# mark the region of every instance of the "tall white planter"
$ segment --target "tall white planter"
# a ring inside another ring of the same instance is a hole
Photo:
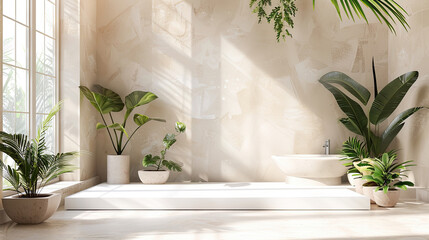
[[[128,184],[130,181],[130,160],[128,155],[108,155],[107,158],[107,183],[110,184]]]

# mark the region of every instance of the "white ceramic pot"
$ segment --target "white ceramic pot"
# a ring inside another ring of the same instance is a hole
[[[147,170],[139,170],[138,173],[139,177],[143,184],[162,184],[166,183],[169,177],[170,171],[162,170],[163,171]]]
[[[355,191],[360,194],[363,194],[363,184],[367,182],[368,181],[361,179],[363,178],[356,178],[358,179],[354,179],[355,187]]]
[[[347,176],[348,182],[349,180],[350,185],[354,186],[356,185],[355,182],[357,179],[356,177],[358,176],[352,176],[358,173],[348,173]]]
[[[11,220],[17,223],[22,224],[38,224],[43,222],[53,215],[57,209],[61,201],[61,195],[56,193],[52,194],[41,194],[40,197],[34,198],[23,198],[16,195],[2,198],[3,207],[6,213]]]
[[[108,155],[107,158],[107,183],[110,184],[129,184],[130,180],[130,160],[128,155]]]
[[[370,203],[375,203],[374,197],[375,189],[378,187],[372,186],[363,186],[363,190],[362,188],[363,195],[368,196],[366,197],[370,198]]]
[[[399,199],[400,193],[400,191],[395,189],[396,190],[390,190],[386,193],[385,194],[382,190],[375,192],[374,193],[374,199],[377,205],[383,207],[394,207],[397,203]]]

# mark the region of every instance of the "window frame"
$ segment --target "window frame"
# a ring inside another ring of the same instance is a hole
[[[37,0],[27,0],[28,6],[28,57],[28,112],[29,116],[28,129],[29,136],[31,139],[35,137],[37,133],[36,85],[36,76],[37,72],[36,67],[36,29],[36,20]],[[60,91],[60,80],[61,76],[60,71],[60,14],[61,0],[46,0],[54,4],[55,9],[54,18],[55,16],[54,22],[55,26],[53,35],[55,47],[55,54],[54,52],[55,62],[54,99],[54,105],[59,101]],[[0,36],[1,41],[0,48],[0,52],[1,56],[0,61],[2,72],[0,75],[0,89],[1,99],[3,99],[3,33],[3,19],[4,15],[3,2],[5,0],[0,0],[0,29],[1,27]],[[53,150],[56,154],[61,149],[60,142],[60,114],[55,115],[55,127],[54,131],[55,139],[55,146]],[[1,115],[0,120],[0,130],[3,131],[3,115],[4,113],[3,104],[0,104],[0,111]],[[0,171],[0,186],[3,187],[3,182],[2,171]],[[11,195],[10,191],[4,191],[2,195]],[[15,18],[15,24],[20,24]],[[51,183],[58,182],[58,179],[51,182]],[[0,160],[2,160],[2,154],[0,154]],[[15,34],[15,42],[16,40],[16,32]],[[15,2],[15,9],[16,7],[16,0]]]

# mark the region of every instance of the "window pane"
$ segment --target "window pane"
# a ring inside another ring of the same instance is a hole
[[[44,109],[44,76],[40,74],[36,74],[36,112],[39,113],[43,113]]]
[[[54,78],[49,77],[45,76],[44,83],[44,104],[45,106],[44,113],[49,113],[53,106],[54,106],[55,96],[55,90],[54,92],[55,86],[55,82]]]
[[[28,0],[16,0],[16,20],[28,26]]]
[[[14,66],[15,62],[15,22],[7,18],[3,17],[3,30],[4,28],[3,35],[3,61],[6,63],[13,64]]]
[[[28,129],[29,127],[29,114],[27,113],[16,113],[15,124],[15,133],[26,134],[28,137],[29,133]]]
[[[15,0],[3,0],[3,14],[11,18],[15,19]]]
[[[53,152],[54,152],[55,148],[55,117],[54,117],[51,122],[51,125],[46,134],[45,138],[48,149],[49,150]],[[46,115],[42,114],[37,114],[36,117],[36,122],[38,128],[44,119],[45,119]]]
[[[41,34],[36,32],[36,72],[43,73],[44,73],[44,66],[45,58],[44,60],[45,55],[44,52],[45,48],[44,43],[44,36]]]
[[[37,0],[36,3],[36,30],[40,31],[40,32],[44,33],[44,0]]]
[[[54,39],[47,37],[45,37],[45,70],[44,68],[45,74],[47,74],[53,76],[55,75],[55,56]]]
[[[29,86],[28,71],[26,70],[16,68],[16,88],[15,99],[16,99],[15,103],[16,107],[15,106],[16,111],[26,112],[28,111],[29,91]]]
[[[16,24],[16,66],[22,67],[23,68],[27,68],[28,64],[28,28],[20,24]]]
[[[3,65],[3,110],[6,111],[14,111],[15,109],[15,68],[11,66],[5,65]]]
[[[15,117],[14,113],[3,113],[3,131],[7,132],[8,133],[14,133],[15,125]]]
[[[49,36],[54,37],[54,32],[55,24],[54,26],[55,12],[55,5],[50,2],[46,0],[45,5],[45,34],[47,34]]]

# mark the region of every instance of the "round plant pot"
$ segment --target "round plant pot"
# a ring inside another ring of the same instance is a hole
[[[61,195],[56,193],[52,194],[40,194],[39,197],[33,198],[26,198],[15,195],[2,198],[3,207],[8,217],[13,221],[20,224],[38,224],[43,222],[52,216],[59,206],[61,199]]]
[[[354,186],[356,185],[355,181],[359,178],[355,178],[357,177],[352,175],[354,175],[357,173],[347,173],[347,178],[350,184],[350,185]]]
[[[363,178],[356,178],[358,179],[354,179],[355,187],[355,191],[360,194],[363,194],[363,184],[364,184],[368,181],[361,179]]]
[[[370,197],[370,204],[375,203],[374,197],[375,189],[378,187],[372,186],[363,186],[362,192],[363,190],[363,195],[368,197],[369,199]]]
[[[166,183],[169,177],[170,171],[163,170],[159,171],[153,170],[139,170],[138,173],[139,177],[143,184],[162,184]]]
[[[374,192],[374,199],[377,205],[383,207],[394,207],[397,203],[399,199],[400,193],[400,191],[396,189],[392,189],[385,193],[381,190]]]
[[[130,160],[128,155],[108,155],[107,158],[107,183],[110,184],[129,184],[130,180]]]

